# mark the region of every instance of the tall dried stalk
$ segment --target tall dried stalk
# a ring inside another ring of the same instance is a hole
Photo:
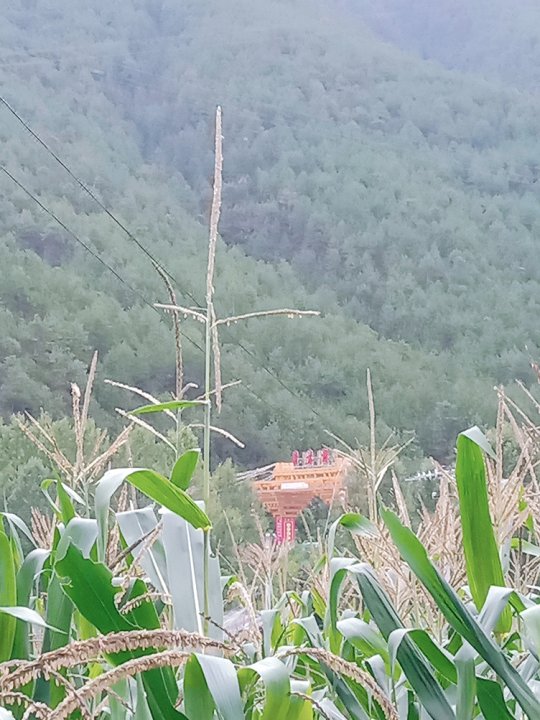
[[[92,357],[85,389],[83,395],[77,384],[71,383],[72,414],[75,449],[75,458],[70,460],[60,446],[52,425],[46,418],[38,420],[28,413],[24,421],[16,417],[19,428],[38,450],[43,453],[57,469],[64,482],[74,489],[82,489],[86,498],[88,491],[88,487],[103,471],[112,459],[127,442],[133,426],[132,423],[124,428],[108,445],[104,445],[107,438],[106,431],[99,432],[93,447],[88,453],[85,444],[88,427],[89,410],[99,355],[95,352]]]
[[[378,524],[378,493],[383,481],[401,454],[412,441],[412,439],[402,444],[390,445],[392,435],[379,447],[377,446],[376,429],[376,416],[371,374],[368,368],[366,377],[366,381],[370,426],[370,440],[368,448],[360,446],[354,448],[332,432],[327,432],[344,450],[337,449],[337,453],[348,460],[355,469],[366,490],[368,502],[368,516],[372,523]]]
[[[181,399],[184,380],[183,359],[183,354],[179,313],[177,312],[172,312],[175,343],[175,399]],[[162,279],[166,287],[170,301],[174,307],[177,303],[177,298],[168,276],[158,264],[154,263],[154,267]]]

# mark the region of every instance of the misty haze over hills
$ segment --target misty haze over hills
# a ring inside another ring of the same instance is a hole
[[[345,0],[345,6],[364,20],[379,36],[403,49],[414,53],[425,59],[435,60],[448,68],[474,73],[537,93],[540,88],[540,4],[534,0],[518,0],[511,2],[504,0],[440,0],[433,2],[426,0]]]

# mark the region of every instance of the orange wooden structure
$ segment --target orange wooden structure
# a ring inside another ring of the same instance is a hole
[[[304,456],[304,465],[298,463],[299,453],[294,453],[293,462],[280,462],[275,465],[270,479],[263,479],[253,483],[256,493],[263,506],[274,516],[276,536],[278,543],[294,542],[297,516],[309,505],[311,500],[317,497],[327,504],[336,499],[345,491],[345,479],[349,464],[347,460],[324,450],[326,462],[320,462],[321,452],[315,454],[309,450]],[[305,463],[306,454],[308,459],[308,464]]]

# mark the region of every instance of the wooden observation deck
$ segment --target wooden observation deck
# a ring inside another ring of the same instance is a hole
[[[308,506],[312,499],[317,497],[327,504],[339,499],[345,491],[345,479],[349,465],[347,460],[328,450],[323,450],[316,453],[308,451],[301,455],[294,452],[292,462],[280,462],[274,466],[271,477],[254,482],[254,489],[260,501],[275,519],[277,540],[281,543],[294,541],[297,516]]]

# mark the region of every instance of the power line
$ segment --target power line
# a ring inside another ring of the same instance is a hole
[[[154,256],[138,239],[73,171],[69,167],[31,127],[4,97],[0,94],[0,102],[47,152],[69,175],[83,191],[87,193],[118,227],[136,244],[138,248],[181,289],[181,284]],[[240,341],[235,339],[235,343],[248,355],[254,360],[256,364],[278,383],[282,387],[305,406],[316,418],[323,419],[321,414],[314,408],[300,395],[289,387],[279,376],[260,361],[253,352]],[[202,307],[199,302],[189,290],[183,286],[181,292],[192,300],[198,308]],[[184,336],[197,346],[188,336]],[[115,276],[119,277],[115,270]],[[152,306],[154,310],[158,311]]]
[[[279,376],[258,360],[257,356],[242,343],[236,339],[233,341],[247,354],[255,360],[256,364],[275,380],[287,391],[297,399],[315,415],[320,419],[323,419],[322,415],[314,408],[299,394],[289,388]]]
[[[138,239],[109,209],[97,196],[70,168],[59,156],[32,128],[12,106],[4,97],[0,95],[0,102],[47,152],[90,197],[127,236],[130,240],[134,242],[141,251],[156,265],[178,285],[178,281],[173,277],[144,245]]]
[[[108,270],[125,286],[143,302],[161,317],[161,313],[138,291],[125,281],[123,277],[97,253],[74,232],[52,211],[48,208],[10,172],[1,164],[0,169],[8,177],[33,201],[67,233],[93,257]],[[268,407],[279,413],[279,410],[262,398],[257,393],[247,386],[244,386],[251,395]],[[196,347],[199,351],[203,352],[203,348],[197,343],[184,333],[182,333],[184,337]]]
[[[14,183],[66,232],[93,257],[108,270],[125,286],[134,294],[146,305],[156,312],[161,319],[161,313],[138,291],[126,282],[123,277],[98,254],[94,251],[82,240],[59,218],[48,208],[29,190],[2,165],[0,165],[0,170],[6,174]],[[248,392],[258,400],[277,412],[276,408],[262,398],[248,386],[244,386]],[[202,347],[195,341],[182,331],[183,336],[200,351],[204,352]]]
[[[147,300],[143,294],[132,286],[110,265],[72,230],[51,210],[46,206],[8,170],[2,165],[0,165],[0,170],[12,181],[34,202],[66,232],[71,237],[86,251],[103,266],[114,275],[116,279],[153,311],[155,311],[161,319],[161,315],[151,302]],[[203,353],[203,348],[185,333],[181,334],[199,350]]]

